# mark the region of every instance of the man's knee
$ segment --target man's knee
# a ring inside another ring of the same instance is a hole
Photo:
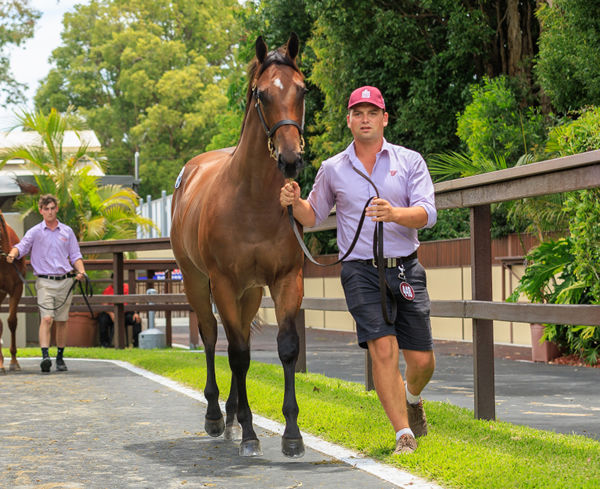
[[[399,352],[397,340],[394,336],[385,336],[372,340],[368,341],[369,352],[373,361],[376,362],[387,363],[391,361],[397,361]]]

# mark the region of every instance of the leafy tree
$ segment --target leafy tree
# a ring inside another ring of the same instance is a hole
[[[241,7],[237,0],[91,0],[89,5],[78,5],[73,13],[66,14],[63,21],[62,45],[53,51],[52,59],[56,66],[48,75],[35,97],[36,106],[48,111],[52,106],[63,111],[69,103],[78,108],[99,138],[110,162],[112,173],[132,173],[133,157],[136,150],[140,153],[141,192],[156,195],[173,182],[185,161],[205,149],[213,136],[219,132],[218,117],[227,107],[226,82],[228,67],[234,64],[234,47],[239,38],[235,14]]]
[[[521,77],[523,83],[531,85],[529,76],[538,30],[537,22],[531,15],[535,1],[516,2],[512,0],[489,2],[419,1],[413,0],[361,2],[357,0],[311,0],[307,5],[315,20],[310,46],[314,50],[316,58],[311,79],[324,93],[324,108],[316,114],[319,135],[311,138],[314,152],[322,159],[342,149],[351,140],[344,123],[347,98],[352,89],[364,84],[377,85],[383,92],[391,119],[385,133],[389,140],[418,150],[424,154],[458,149],[455,114],[462,110],[468,98],[467,86],[484,75],[495,76],[502,73]]]
[[[600,3],[583,0],[554,0],[547,3],[543,2],[537,12],[542,28],[539,41],[539,52],[536,62],[535,70],[540,84],[557,110],[563,113],[579,109],[587,105],[600,105],[600,67],[595,60],[600,59]]]
[[[40,143],[28,146],[13,147],[4,151],[0,156],[0,169],[10,159],[23,159],[37,170],[34,176],[39,192],[55,194],[61,204],[58,216],[59,220],[70,226],[79,240],[121,239],[135,237],[136,226],[140,225],[146,227],[153,226],[152,222],[138,215],[136,209],[138,198],[133,190],[116,185],[98,185],[99,177],[89,174],[93,166],[102,167],[101,163],[88,150],[88,146],[84,141],[72,154],[63,150],[63,142],[66,131],[72,128],[69,115],[63,116],[54,109],[47,115],[40,111],[32,112],[23,112],[17,115],[19,122],[17,126],[24,130],[37,132],[41,139]],[[29,194],[20,194],[15,205],[25,215],[38,212],[38,196]]]
[[[26,86],[16,81],[10,71],[10,63],[8,49],[11,45],[19,46],[26,40],[33,36],[35,23],[42,14],[31,7],[30,0],[3,0],[0,4],[0,105],[5,107],[11,104],[23,101],[23,95],[22,91]]]

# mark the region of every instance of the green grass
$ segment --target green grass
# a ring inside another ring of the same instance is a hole
[[[419,440],[419,449],[415,454],[393,456],[394,434],[374,392],[366,392],[361,384],[343,381],[311,373],[296,375],[297,400],[300,408],[299,421],[300,428],[324,439],[360,452],[367,456],[437,482],[447,488],[510,489],[544,488],[543,489],[600,488],[600,443],[582,436],[558,434],[496,421],[474,420],[472,411],[441,402],[425,402],[430,431],[428,436]],[[173,350],[122,350],[91,348],[68,348],[66,357],[115,359],[122,360],[177,381],[199,391],[203,390],[206,377],[205,359],[202,353]],[[281,411],[283,396],[283,372],[280,366],[252,362],[248,377],[249,402],[253,412],[284,423]],[[229,389],[230,373],[226,357],[218,356],[216,360],[217,378],[222,398],[226,397]],[[19,357],[39,356],[39,348],[19,349]]]

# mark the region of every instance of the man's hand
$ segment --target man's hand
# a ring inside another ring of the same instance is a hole
[[[300,188],[297,182],[293,181],[290,181],[283,186],[280,193],[280,204],[284,207],[292,206],[298,202],[300,198]]]
[[[389,202],[384,199],[380,198],[374,198],[368,208],[366,210],[366,216],[372,218],[372,221],[394,222],[396,218],[394,213],[395,211],[393,206]]]
[[[82,272],[78,271],[75,276],[76,280],[81,281],[83,280],[85,276],[85,272]]]
[[[16,248],[12,248],[8,254],[6,256],[6,261],[9,263],[13,263],[16,258],[17,260],[18,255],[18,251]]]

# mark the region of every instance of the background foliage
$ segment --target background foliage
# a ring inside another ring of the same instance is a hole
[[[4,107],[10,104],[23,102],[23,90],[25,86],[14,79],[10,69],[9,50],[13,47],[22,45],[24,41],[32,37],[34,32],[35,23],[40,17],[40,12],[32,8],[29,0],[3,0],[0,4],[0,105]]]
[[[76,106],[99,137],[113,173],[133,174],[133,159],[136,149],[140,154],[141,194],[159,195],[162,189],[169,188],[185,161],[203,150],[218,131],[216,120],[227,104],[225,73],[236,70],[235,45],[240,36],[235,14],[240,7],[236,0],[91,0],[89,5],[78,6],[73,13],[66,14],[63,22],[62,45],[53,52],[52,61],[56,64],[35,96],[36,105],[46,111],[53,107],[63,111],[69,105]]]

